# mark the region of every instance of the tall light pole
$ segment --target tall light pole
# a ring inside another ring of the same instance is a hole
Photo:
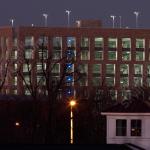
[[[44,26],[47,27],[47,24],[48,14],[44,13],[43,16],[45,20]]]
[[[70,27],[70,15],[71,11],[69,10],[64,11],[67,13],[68,18],[68,22],[67,26]]]
[[[10,19],[11,24],[12,28],[14,25],[14,19]]]
[[[115,17],[117,17],[113,15],[109,16],[112,18],[113,27],[114,29],[115,23]]]
[[[135,11],[134,11],[134,13],[136,17],[136,28],[138,28],[138,20],[139,12]]]
[[[76,105],[76,101],[75,100],[71,100],[70,103],[71,110],[70,113],[70,144],[73,144],[74,143],[74,139],[73,128],[73,107]]]
[[[122,28],[122,16],[119,16],[119,27]]]

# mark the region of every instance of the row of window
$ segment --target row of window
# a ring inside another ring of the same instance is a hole
[[[136,119],[132,119],[130,122],[130,136],[141,136],[142,134],[142,124],[141,120],[137,119],[136,121]],[[125,119],[117,119],[116,122],[116,136],[127,136],[127,120]]]

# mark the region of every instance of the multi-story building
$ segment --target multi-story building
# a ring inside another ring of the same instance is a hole
[[[7,75],[5,83],[3,87],[2,93],[21,94],[29,94],[29,91],[24,87],[24,82],[18,74],[16,74],[16,70],[22,66],[22,71],[25,81],[29,83],[29,78],[25,72],[29,72],[29,68],[35,66],[32,72],[32,82],[33,84],[38,82],[40,77],[40,73],[43,68],[46,68],[46,63],[42,65],[40,59],[46,60],[50,55],[53,62],[57,62],[53,70],[53,77],[57,80],[62,72],[64,65],[59,60],[64,56],[73,54],[74,62],[67,62],[72,72],[77,68],[79,69],[81,73],[87,74],[76,82],[72,82],[69,86],[73,87],[74,92],[77,96],[87,98],[89,91],[93,88],[98,88],[102,91],[105,86],[109,87],[112,98],[117,100],[128,99],[131,95],[131,90],[135,87],[145,86],[150,87],[150,29],[103,28],[100,21],[96,20],[92,21],[78,21],[76,26],[72,27],[18,27],[14,28],[10,27],[4,27],[0,28],[0,45],[1,67],[1,82],[3,81],[8,67]],[[67,76],[66,81],[74,81],[75,75],[71,77]],[[27,65],[23,60],[29,60]],[[44,46],[42,43],[44,38]],[[41,45],[45,47],[41,49]]]

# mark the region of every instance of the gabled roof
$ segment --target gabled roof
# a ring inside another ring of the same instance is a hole
[[[121,102],[114,105],[102,112],[107,112],[122,113],[150,113],[150,101],[138,100],[128,100]]]

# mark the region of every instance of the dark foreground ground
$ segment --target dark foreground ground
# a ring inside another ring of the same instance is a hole
[[[111,150],[131,150],[133,149],[129,148],[125,145],[112,145],[114,144],[107,145],[103,144],[105,145],[21,145],[9,144],[11,145],[7,144],[9,145],[0,145],[0,150],[6,149],[10,149],[11,150],[11,149],[24,150],[29,150],[33,149],[40,150],[48,150],[55,149],[53,150],[62,149],[68,149],[66,150],[73,149],[80,149],[84,150],[88,149],[93,150],[108,150],[106,149]]]

